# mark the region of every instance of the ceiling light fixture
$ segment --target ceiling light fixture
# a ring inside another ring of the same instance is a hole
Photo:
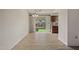
[[[38,17],[40,15],[36,14],[42,10],[38,9],[35,9],[34,11],[34,15],[33,13],[32,17]]]
[[[34,17],[38,17],[38,14],[35,13],[31,16]]]

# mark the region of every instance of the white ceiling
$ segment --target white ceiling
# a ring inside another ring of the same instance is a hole
[[[58,9],[28,9],[27,12],[31,15],[35,13],[36,11],[38,15],[57,15],[58,13]]]

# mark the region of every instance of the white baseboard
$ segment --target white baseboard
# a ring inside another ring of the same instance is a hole
[[[28,35],[29,34],[25,35],[20,39],[15,42],[11,47],[9,50],[13,50],[11,49],[17,44],[23,39],[24,39],[24,37]]]
[[[67,46],[68,46],[68,43],[64,42],[65,41],[58,39]]]

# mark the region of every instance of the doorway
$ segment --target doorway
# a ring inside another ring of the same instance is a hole
[[[39,17],[35,20],[36,22],[35,24],[36,28],[36,32],[46,32],[46,21],[45,17]]]
[[[50,24],[51,24],[50,20],[50,16],[38,16],[35,20],[35,24],[34,22],[35,26],[35,32],[50,32]]]

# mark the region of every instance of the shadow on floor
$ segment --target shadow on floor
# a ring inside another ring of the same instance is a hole
[[[79,46],[68,46],[74,50],[79,50]]]

